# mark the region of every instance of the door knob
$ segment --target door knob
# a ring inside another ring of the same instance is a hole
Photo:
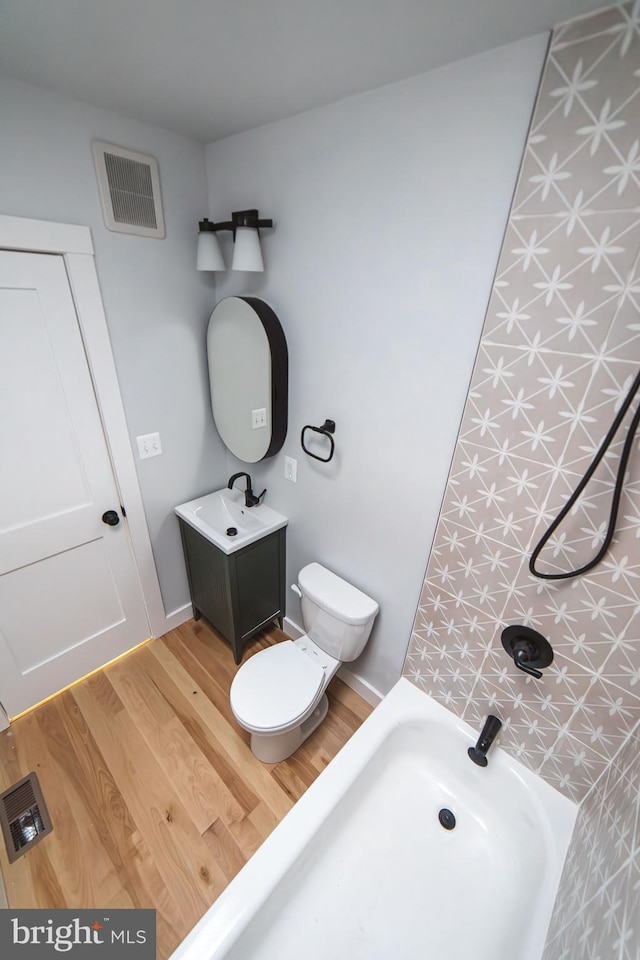
[[[120,520],[118,513],[114,510],[107,510],[102,516],[102,521],[106,524],[112,526],[119,524]]]

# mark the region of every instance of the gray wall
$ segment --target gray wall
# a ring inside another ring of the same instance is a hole
[[[409,80],[214,143],[207,148],[211,216],[226,220],[232,210],[256,206],[277,225],[264,235],[265,275],[218,274],[217,295],[252,294],[263,297],[279,314],[290,349],[290,428],[283,452],[251,471],[268,490],[268,502],[288,516],[288,582],[305,562],[319,560],[379,600],[381,611],[368,648],[353,669],[378,690],[385,693],[400,675],[511,200],[548,39],[538,36]],[[302,425],[321,423],[326,416],[336,421],[336,458],[326,466],[306,458],[298,442]],[[299,459],[297,485],[283,477],[285,453]],[[288,614],[300,624],[298,600],[289,592]]]
[[[166,611],[170,613],[188,602],[189,598],[177,525],[172,513],[173,505],[218,487],[227,476],[225,451],[215,431],[209,411],[205,359],[205,326],[215,298],[213,276],[195,273],[197,222],[205,213],[207,189],[204,150],[198,142],[22,83],[0,80],[0,211],[6,214],[90,225],[100,281],[131,440],[138,434],[160,431],[164,455],[150,460],[136,462]],[[159,165],[167,235],[163,241],[111,233],[104,227],[90,148],[91,138],[99,138],[155,156]]]

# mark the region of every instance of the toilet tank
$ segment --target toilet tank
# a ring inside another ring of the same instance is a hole
[[[328,654],[340,661],[352,661],[360,655],[368,639],[379,608],[377,602],[318,563],[310,563],[299,572],[298,581],[301,593],[302,618],[307,635]]]

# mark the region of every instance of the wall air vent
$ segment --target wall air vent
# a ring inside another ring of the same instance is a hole
[[[161,201],[158,165],[155,158],[111,144],[100,141],[91,141],[105,222],[108,230],[162,239],[165,235],[164,222]]]
[[[36,843],[53,830],[36,773],[34,771],[0,795],[0,820],[9,862],[12,863],[30,849]]]

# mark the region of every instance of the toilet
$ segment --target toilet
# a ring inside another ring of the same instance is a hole
[[[307,633],[295,641],[285,640],[263,650],[253,656],[240,667],[231,685],[230,700],[232,711],[239,725],[251,735],[251,750],[257,758],[266,763],[277,763],[292,755],[326,717],[328,711],[327,686],[343,662],[355,660],[361,653],[369,637],[379,606],[375,601],[315,561],[299,571],[298,584],[291,588],[300,596],[303,624]]]

